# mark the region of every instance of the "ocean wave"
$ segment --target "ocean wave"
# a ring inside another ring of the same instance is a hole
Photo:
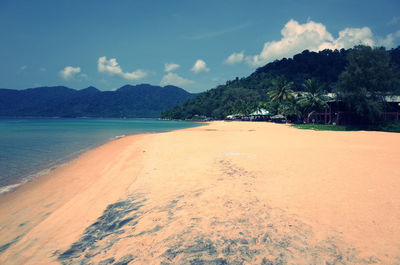
[[[115,136],[109,139],[112,140],[116,140],[127,136],[125,135],[119,135]]]
[[[0,195],[11,192],[15,190],[20,186],[24,184],[22,183],[16,183],[18,184],[14,184],[6,186],[0,187]]]
[[[9,185],[0,187],[0,195],[11,192],[15,191],[17,188],[41,176],[45,175],[49,173],[53,170],[55,169],[54,165],[53,167],[45,169],[21,179],[18,183],[16,183]]]

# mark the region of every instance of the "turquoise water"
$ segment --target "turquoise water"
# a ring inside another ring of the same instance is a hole
[[[0,194],[9,191],[26,182],[36,177],[47,173],[58,164],[65,162],[88,150],[98,146],[110,140],[126,135],[154,132],[163,132],[178,129],[200,126],[201,123],[173,121],[162,121],[151,119],[0,119]]]

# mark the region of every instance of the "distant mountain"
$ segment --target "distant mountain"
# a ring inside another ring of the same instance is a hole
[[[148,118],[159,117],[161,112],[196,96],[176,86],[167,86],[163,87],[146,84],[134,85],[126,85],[115,91],[101,91],[96,88],[91,86],[81,90],[76,90],[62,86],[29,88],[24,90],[0,89],[0,117],[109,117]]]

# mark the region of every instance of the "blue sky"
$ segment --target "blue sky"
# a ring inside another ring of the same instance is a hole
[[[92,85],[102,90],[112,90],[126,84],[149,83],[155,85],[177,85],[191,92],[198,92],[210,89],[229,80],[251,74],[256,68],[274,60],[289,57],[305,49],[317,51],[322,49],[349,48],[357,44],[365,44],[392,48],[400,45],[400,0],[380,0],[360,1],[328,0],[322,1],[312,0],[242,1],[236,0],[168,1],[134,0],[95,1],[87,0],[24,0],[0,0],[0,88],[20,89],[43,86],[62,85],[77,89],[81,89]]]

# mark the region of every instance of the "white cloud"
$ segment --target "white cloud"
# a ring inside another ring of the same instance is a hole
[[[46,68],[42,67],[38,70],[41,72],[46,72],[48,70]]]
[[[321,44],[315,51],[326,49],[340,49],[344,48],[346,49],[351,48],[357,45],[364,44],[362,45],[374,46],[373,34],[367,26],[362,28],[347,28],[339,32],[338,38],[330,42],[326,42]]]
[[[178,75],[178,74],[170,72],[163,76],[163,77],[160,83],[160,85],[164,86],[169,85],[184,86],[189,85],[194,83],[193,81],[186,79]]]
[[[165,72],[169,72],[177,70],[180,66],[179,64],[171,63],[165,63],[164,66],[164,70]]]
[[[284,27],[281,31],[282,36],[281,40],[266,42],[260,54],[252,56],[248,56],[246,60],[249,65],[256,67],[261,66],[276,59],[280,59],[284,57],[290,57],[307,49],[311,51],[319,51],[325,49],[331,49],[352,48],[353,46],[362,44],[372,46],[375,44],[372,32],[368,27],[358,28],[346,28],[338,33],[338,38],[335,39],[330,32],[328,32],[323,24],[310,21],[304,24],[300,24],[292,18]]]
[[[229,56],[225,61],[224,63],[227,64],[231,65],[241,63],[243,61],[244,57],[244,53],[243,51],[239,53],[234,53]]]
[[[28,66],[24,65],[20,67],[20,70],[26,70],[28,68],[26,67]]]
[[[211,69],[207,68],[205,61],[204,61],[200,59],[198,59],[195,63],[191,70],[193,72],[197,74],[198,73],[205,72],[209,72],[210,70]]]
[[[394,33],[389,34],[383,39],[379,39],[377,43],[379,46],[383,46],[390,49],[391,48],[395,48],[396,46],[395,41],[400,38],[400,30],[399,30]]]
[[[123,73],[122,77],[126,78],[124,79],[132,80],[136,80],[141,79],[147,76],[147,73],[139,69],[133,72],[127,73]]]
[[[66,66],[64,69],[59,72],[60,75],[64,80],[69,81],[73,79],[77,74],[81,72],[81,71],[80,67],[78,67]]]
[[[260,54],[246,58],[248,63],[253,66],[260,66],[268,62],[285,57],[289,57],[296,53],[300,52],[306,49],[317,50],[322,43],[329,41],[333,41],[333,37],[326,29],[324,25],[310,21],[305,24],[301,25],[296,21],[290,20],[281,31],[282,39],[277,41],[266,42]]]
[[[115,58],[110,58],[108,61],[106,57],[107,56],[103,56],[98,59],[98,71],[101,72],[107,73],[114,76],[119,76],[125,79],[132,80],[136,80],[141,79],[147,76],[147,73],[144,71],[139,69],[133,72],[123,72],[121,68]]]

